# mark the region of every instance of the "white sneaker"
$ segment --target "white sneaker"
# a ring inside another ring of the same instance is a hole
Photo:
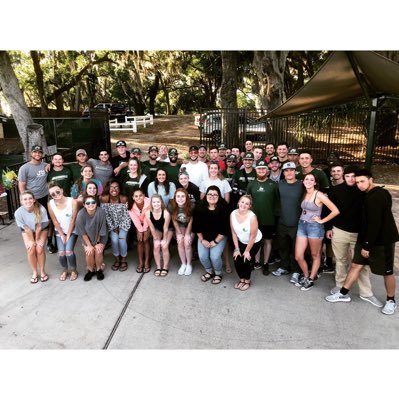
[[[338,292],[332,295],[325,297],[325,299],[326,301],[335,303],[336,302],[349,302],[351,301],[351,297],[347,294],[345,295],[341,294],[338,290]]]
[[[368,297],[365,297],[360,295],[360,299],[364,300],[365,301],[369,302],[373,305],[377,307],[382,308],[384,305],[380,300],[373,295]]]
[[[282,268],[279,268],[271,273],[275,276],[277,276],[286,275],[290,273],[286,270]]]
[[[290,279],[290,283],[296,284],[299,283],[300,273],[294,272],[296,273],[293,273]]]
[[[330,290],[330,294],[334,295],[335,294],[340,291],[341,288],[336,286]]]
[[[187,275],[191,275],[192,271],[192,265],[188,264],[185,269],[184,275],[189,276]]]
[[[390,300],[388,301],[386,301],[385,305],[382,310],[382,314],[383,313],[387,315],[391,315],[394,314],[397,307],[397,305],[394,301]]]
[[[183,275],[185,274],[186,266],[187,265],[182,264],[178,271],[178,275]]]

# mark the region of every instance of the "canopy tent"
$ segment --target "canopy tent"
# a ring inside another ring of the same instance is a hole
[[[372,161],[375,128],[378,109],[382,99],[389,97],[399,98],[399,64],[392,61],[372,51],[334,51],[314,76],[300,89],[286,101],[260,118],[262,120],[271,118],[286,117],[291,115],[303,113],[347,103],[359,99],[367,99],[370,106],[370,112],[365,166],[370,169]]]
[[[342,104],[364,97],[370,100],[382,96],[399,95],[399,64],[392,61],[372,51],[334,51],[314,76],[300,89],[285,102],[266,114],[260,119],[285,116],[312,111],[319,108]]]

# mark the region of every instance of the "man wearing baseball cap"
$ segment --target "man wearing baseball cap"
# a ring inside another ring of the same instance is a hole
[[[275,219],[278,214],[278,185],[267,177],[268,169],[266,162],[262,159],[257,162],[256,169],[256,180],[252,181],[248,186],[247,193],[252,196],[253,202],[253,211],[258,218],[259,228],[261,230],[263,238],[263,263],[262,267],[264,276],[269,274],[269,267],[268,262],[272,247],[272,240],[275,233]],[[260,260],[260,250],[255,259],[255,268],[259,268]]]
[[[155,180],[156,174],[157,169],[163,165],[159,162],[157,160],[159,154],[159,150],[157,146],[153,145],[151,145],[148,150],[148,160],[144,161],[143,160],[143,165],[148,168],[150,174],[148,175],[149,182],[151,182]]]
[[[81,177],[81,168],[87,165],[88,157],[86,150],[82,149],[78,149],[75,154],[75,156],[76,162],[69,163],[67,166],[71,171],[72,173],[72,179],[74,183],[75,181]]]
[[[200,145],[198,148],[198,160],[206,163],[208,161],[207,152],[207,147],[204,145]]]
[[[116,148],[118,155],[112,157],[110,161],[112,166],[114,169],[114,173],[117,178],[119,178],[120,174],[123,169],[127,167],[129,160],[130,156],[130,152],[126,150],[126,142],[122,140],[118,140],[116,143]]]
[[[297,149],[295,148],[290,148],[288,152],[288,153],[287,157],[289,162],[294,162],[297,167],[299,165],[298,161],[299,157],[299,153]]]
[[[253,167],[254,155],[252,152],[246,152],[243,157],[243,166],[238,170],[235,173],[232,180],[232,188],[231,201],[237,205],[239,198],[243,195],[247,193],[248,184],[256,179],[256,173]]]
[[[166,162],[163,167],[166,171],[168,175],[168,180],[176,185],[178,182],[178,177],[180,169],[180,164],[178,164],[178,152],[176,148],[170,148],[168,154],[168,155],[170,162],[166,164]]]

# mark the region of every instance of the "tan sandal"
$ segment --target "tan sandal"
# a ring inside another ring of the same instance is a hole
[[[69,272],[66,271],[62,272],[62,273],[59,278],[60,281],[65,281],[67,279],[68,273]]]
[[[74,271],[72,271],[70,277],[70,281],[75,281],[78,277],[78,272]]]

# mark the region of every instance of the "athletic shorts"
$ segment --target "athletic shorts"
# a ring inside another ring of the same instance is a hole
[[[259,225],[259,227],[258,227],[262,234],[262,238],[265,239],[270,240],[274,238],[275,236],[276,231],[276,227],[273,225]]]
[[[351,263],[362,265],[369,265],[372,273],[374,274],[383,276],[392,275],[394,271],[394,256],[395,244],[388,244],[384,246],[376,246],[369,250],[369,258],[366,258],[361,255],[362,244],[356,244],[354,251],[354,256]]]
[[[297,237],[305,237],[313,239],[323,239],[324,235],[324,225],[319,223],[315,222],[312,223],[301,220],[299,220],[297,233]]]

